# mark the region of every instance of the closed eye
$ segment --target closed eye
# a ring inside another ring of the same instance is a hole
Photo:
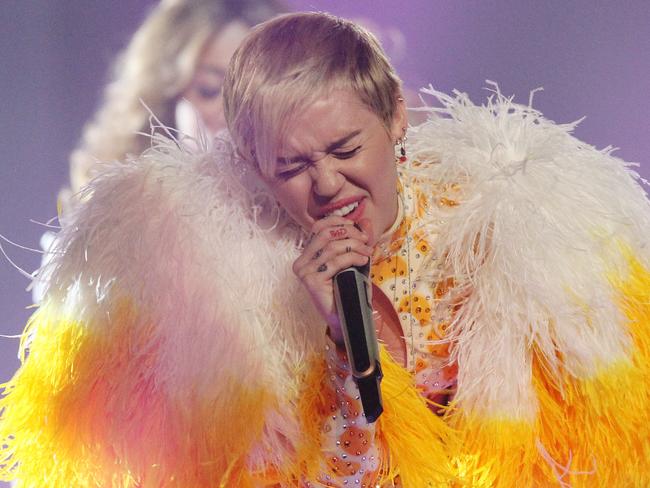
[[[349,151],[340,151],[332,152],[332,155],[336,158],[342,160],[349,159],[353,157],[358,153],[361,148],[361,146],[357,146],[357,147]]]
[[[216,98],[221,94],[221,87],[197,86],[196,90],[200,97],[205,100],[208,100]]]
[[[276,177],[283,180],[287,180],[297,175],[303,171],[309,166],[310,162],[308,161],[299,161],[284,165],[276,171]]]

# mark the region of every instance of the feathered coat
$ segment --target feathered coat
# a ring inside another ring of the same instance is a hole
[[[0,478],[18,478],[18,486],[187,487],[256,485],[264,478],[289,487],[317,473],[320,441],[318,385],[327,380],[322,365],[325,327],[291,270],[301,236],[256,180],[253,172],[235,158],[227,140],[219,141],[208,154],[187,151],[174,141],[158,138],[150,151],[125,164],[107,164],[56,241],[45,300],[27,326],[22,344],[23,364],[0,398]],[[428,122],[409,131],[409,157],[423,163],[402,168],[402,178],[417,180],[423,188],[455,183],[460,189],[458,204],[424,218],[424,231],[437,233],[435,242],[444,267],[463,289],[464,300],[448,330],[452,357],[459,367],[455,401],[442,419],[430,413],[404,370],[386,359],[385,389],[404,395],[390,395],[376,430],[382,447],[383,481],[399,474],[404,486],[606,486],[621,487],[650,485],[650,207],[637,177],[625,163],[572,137],[573,125],[555,125],[530,107],[515,104],[498,93],[483,107],[474,106],[464,94],[450,97],[428,89],[440,102]]]

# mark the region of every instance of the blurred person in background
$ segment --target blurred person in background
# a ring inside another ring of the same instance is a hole
[[[152,130],[176,129],[188,136],[186,141],[191,144],[194,139],[212,135],[225,128],[221,91],[225,70],[232,54],[251,27],[286,10],[280,0],[162,0],[151,12],[133,36],[128,46],[117,58],[112,69],[112,79],[106,87],[102,102],[91,121],[86,124],[79,144],[72,152],[70,158],[70,185],[59,192],[58,203],[60,222],[65,224],[65,217],[78,198],[79,191],[99,169],[101,162],[126,160],[127,155],[138,156],[149,144]],[[44,252],[42,262],[43,268],[51,257],[47,251],[53,248],[56,234],[47,230],[41,237],[40,244]],[[41,273],[32,284],[32,298],[35,304],[41,300],[45,278]]]
[[[275,0],[162,0],[151,12],[136,32],[126,49],[118,56],[112,71],[112,79],[106,87],[102,102],[92,119],[85,127],[79,145],[70,156],[70,187],[61,191],[60,200],[64,213],[77,192],[88,182],[98,161],[124,160],[127,154],[138,155],[150,144],[150,116],[155,116],[162,125],[180,130],[194,136],[204,129],[212,135],[225,128],[221,91],[225,70],[232,54],[251,27],[286,10],[281,1]]]

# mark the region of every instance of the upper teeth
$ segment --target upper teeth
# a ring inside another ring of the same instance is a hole
[[[357,201],[347,205],[339,208],[328,214],[327,216],[332,215],[339,216],[343,217],[351,212],[358,207],[359,203],[358,201]]]

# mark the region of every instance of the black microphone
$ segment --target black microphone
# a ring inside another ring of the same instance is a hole
[[[380,383],[383,376],[379,360],[379,350],[372,313],[371,290],[371,284],[368,277],[370,268],[369,263],[365,266],[345,268],[333,277],[334,293],[337,309],[347,353],[350,363],[352,375],[360,391],[360,397],[366,418],[369,423],[374,423],[383,411]]]

